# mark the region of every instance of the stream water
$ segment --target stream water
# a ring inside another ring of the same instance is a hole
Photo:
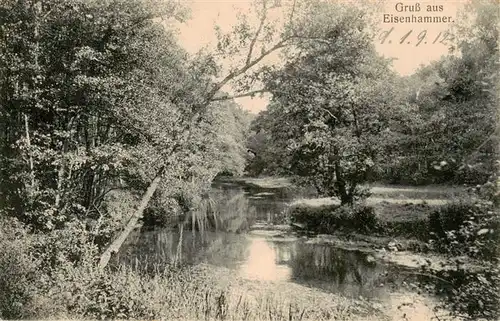
[[[230,269],[246,280],[252,280],[300,284],[324,292],[335,293],[345,297],[362,298],[384,302],[393,309],[407,301],[410,295],[417,295],[417,290],[409,286],[417,279],[408,267],[378,261],[367,251],[342,249],[330,244],[311,242],[312,238],[282,231],[279,226],[270,223],[279,221],[287,203],[296,197],[295,192],[285,188],[275,189],[265,189],[230,181],[219,181],[212,187],[218,206],[218,229],[194,230],[187,226],[183,231],[181,245],[179,228],[167,228],[136,232],[120,253],[118,259],[123,264],[135,265],[145,263],[158,266],[171,263],[175,260],[191,265],[203,263]],[[430,320],[432,307],[427,307],[425,312],[420,311],[421,317],[406,320]],[[422,302],[428,298],[419,297]]]

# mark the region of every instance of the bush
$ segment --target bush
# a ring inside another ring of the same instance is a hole
[[[184,217],[184,214],[182,210],[177,201],[171,198],[166,199],[161,201],[157,200],[146,209],[142,218],[143,224],[143,228],[150,229],[176,226]]]
[[[465,255],[475,258],[487,260],[495,260],[498,256],[500,236],[500,216],[497,208],[494,207],[492,202],[482,200],[453,203],[442,207],[429,215],[429,225],[431,237],[431,247],[437,251],[453,255]]]
[[[448,262],[458,264],[455,268],[442,269],[438,270],[429,269],[428,265],[422,266],[422,276],[431,276],[431,278],[423,277],[420,281],[419,285],[422,290],[432,295],[436,295],[442,298],[439,303],[439,307],[449,311],[450,316],[455,317],[460,317],[459,320],[498,320],[499,313],[500,293],[500,276],[498,267],[493,263],[484,262],[480,269],[474,271],[458,262]]]
[[[376,230],[378,225],[378,220],[375,213],[373,207],[367,206],[356,206],[352,207],[344,206],[339,208],[336,212],[340,219],[342,223],[341,227],[346,229],[351,230],[368,233]]]
[[[341,206],[335,205],[333,206],[326,206],[314,208],[303,206],[296,206],[290,209],[290,217],[292,223],[296,223],[303,224],[306,230],[318,233],[333,233],[340,230],[345,231],[370,232],[377,230],[379,223],[373,208],[368,206],[361,205],[349,206]]]
[[[447,278],[453,282],[454,287],[448,295],[448,304],[452,311],[467,315],[473,319],[484,318],[491,320],[498,320],[498,316],[500,299],[500,281],[498,268],[495,268],[475,273],[463,270],[453,271],[453,276]]]
[[[450,310],[453,316],[466,316],[465,320],[474,319],[498,320],[500,297],[500,272],[498,264],[498,258],[500,242],[500,212],[494,201],[497,194],[495,181],[498,178],[494,175],[489,182],[477,188],[479,198],[475,200],[456,202],[442,207],[429,215],[429,223],[431,236],[430,247],[443,253],[453,256],[445,262],[453,269],[443,270],[431,270],[427,264],[422,267],[424,271],[445,281],[446,285],[434,288],[436,294],[445,294],[447,299],[441,306]],[[425,282],[422,288],[427,289]]]
[[[33,298],[35,285],[40,276],[37,272],[37,268],[39,264],[29,253],[29,248],[31,247],[32,239],[24,228],[14,220],[0,219],[0,319],[17,319],[27,317],[26,312],[26,307],[29,306]]]
[[[153,314],[150,301],[151,283],[147,289],[144,285],[148,277],[124,271],[101,271],[97,269],[96,260],[98,258],[96,248],[88,239],[88,235],[81,228],[81,224],[69,224],[64,230],[56,230],[46,234],[31,234],[15,219],[1,219],[0,226],[0,319],[53,318],[66,318],[71,317],[97,319],[106,319],[127,318],[138,319],[151,318]]]
[[[437,210],[433,212],[429,215],[429,224],[430,232],[434,234],[438,237],[446,237],[446,231],[458,230],[464,223],[469,216],[473,214],[473,204],[468,202],[459,202],[457,203],[452,203],[441,207]]]
[[[64,309],[68,315],[80,318],[99,319],[149,319],[154,316],[154,311],[150,308],[148,292],[143,283],[144,277],[128,272],[121,271],[115,272],[97,270],[93,265],[84,265],[76,268],[70,267],[60,271],[59,275],[53,282],[53,294],[48,298],[50,302],[64,302]]]
[[[85,229],[85,224],[77,221],[67,223],[64,229],[56,230],[46,233],[32,234],[16,219],[3,217],[0,221],[0,318],[8,319],[62,317],[70,316],[98,318],[106,317],[113,318],[121,317],[124,310],[127,317],[148,317],[147,313],[133,313],[123,308],[124,302],[131,302],[130,289],[119,282],[118,278],[113,279],[107,274],[100,274],[93,272],[96,265],[97,249],[92,243],[91,236]],[[91,313],[93,308],[96,312]]]

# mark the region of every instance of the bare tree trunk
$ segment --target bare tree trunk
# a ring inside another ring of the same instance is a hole
[[[41,2],[34,3],[35,17],[35,21],[34,28],[33,32],[35,45],[34,56],[34,62],[37,75],[39,72],[38,56],[39,54],[39,15],[41,14],[42,6]],[[33,162],[33,158],[30,150],[29,153],[29,157],[30,179],[30,194],[34,192],[35,179]],[[29,132],[29,128],[28,115],[24,113],[25,132],[28,149],[31,147],[31,142]],[[33,82],[34,91],[35,95],[35,104],[38,104],[37,84],[38,80],[35,76]]]
[[[120,234],[109,246],[104,252],[101,256],[99,263],[99,268],[104,269],[108,264],[110,260],[113,253],[117,253],[124,242],[128,236],[132,231],[134,229],[140,218],[142,218],[143,213],[154,193],[157,189],[161,180],[164,169],[165,168],[161,168],[158,172],[156,176],[151,183],[142,198],[139,206],[132,216],[129,220],[124,229]]]
[[[180,224],[179,231],[179,241],[177,247],[174,263],[174,266],[178,266],[182,261],[182,248],[183,238],[184,222]]]
[[[30,178],[30,193],[33,191],[34,187],[34,173],[33,158],[31,154],[31,151],[29,151],[29,158]],[[32,148],[31,147],[30,137],[29,133],[28,116],[24,113],[25,131],[26,138],[28,149]]]

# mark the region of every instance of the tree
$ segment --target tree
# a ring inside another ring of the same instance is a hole
[[[316,3],[310,10],[309,15],[320,21],[328,40],[298,45],[294,51],[290,50],[285,57],[289,61],[283,68],[270,72],[265,81],[267,89],[274,95],[268,109],[266,129],[270,134],[273,140],[281,143],[283,156],[290,164],[288,170],[305,183],[313,184],[321,195],[339,197],[342,204],[351,204],[360,195],[359,184],[365,181],[368,173],[373,166],[380,150],[382,134],[387,127],[391,106],[390,102],[391,98],[390,84],[394,76],[388,69],[388,62],[377,56],[372,44],[368,30],[369,25],[363,17],[363,11],[355,7],[341,6],[322,3]],[[311,39],[319,26],[305,21],[301,29]]]
[[[48,1],[5,1],[0,5],[2,38],[0,45],[0,99],[2,118],[0,125],[2,129],[1,190],[3,211],[17,217],[37,230],[47,232],[63,228],[72,220],[100,222],[108,220],[104,198],[112,189],[126,189],[133,193],[141,193],[151,185],[146,195],[151,196],[159,186],[168,192],[157,173],[171,181],[178,177],[191,181],[193,164],[207,155],[200,144],[199,137],[211,137],[215,143],[218,138],[206,134],[214,127],[208,122],[206,96],[216,68],[207,56],[190,57],[177,45],[173,34],[154,18],[161,17],[168,19],[181,18],[183,10],[175,3],[147,1]],[[210,174],[200,177],[204,182],[211,180],[212,161],[206,160],[196,165]],[[198,129],[192,119],[195,114],[202,115],[196,123],[205,125]],[[149,204],[148,198],[139,205],[140,212]]]
[[[452,29],[456,37],[455,45],[452,49],[452,54],[421,68],[413,75],[401,79],[400,83],[411,90],[399,90],[398,106],[401,111],[408,109],[412,112],[403,112],[393,130],[397,135],[389,147],[399,155],[393,158],[392,172],[398,172],[392,178],[401,182],[424,183],[484,183],[494,168],[496,139],[497,99],[493,93],[498,82],[498,29],[495,24],[499,19],[495,4],[472,2],[466,7],[459,24]]]
[[[269,110],[265,110],[260,112],[252,122],[251,133],[247,141],[247,146],[249,150],[254,156],[247,162],[247,170],[251,176],[266,175],[281,175],[286,176],[291,174],[287,169],[288,158],[285,157],[286,153],[286,144],[284,144],[284,140],[274,138],[268,130],[272,124],[272,120],[269,114]]]
[[[53,1],[3,1],[0,7],[2,18],[1,25],[3,38],[0,44],[1,105],[2,109],[2,161],[1,189],[4,210],[39,229],[48,230],[59,227],[72,218],[90,218],[98,215],[101,209],[103,197],[118,178],[124,175],[123,164],[130,161],[131,152],[138,144],[137,125],[141,121],[133,111],[161,101],[159,92],[176,76],[174,68],[169,69],[170,80],[166,76],[165,69],[157,66],[174,66],[178,69],[182,64],[183,54],[179,47],[172,46],[173,38],[149,20],[156,14],[174,17],[178,14],[176,6],[167,2],[163,7],[148,7],[149,3],[137,1],[122,3],[115,1]],[[162,93],[164,99],[176,95],[175,87]]]

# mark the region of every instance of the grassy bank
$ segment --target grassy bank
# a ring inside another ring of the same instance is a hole
[[[423,187],[401,186],[387,186],[372,184],[367,186],[370,190],[370,196],[360,204],[351,209],[341,208],[339,200],[332,198],[299,198],[290,203],[288,214],[292,221],[303,225],[311,231],[328,234],[343,232],[358,232],[373,235],[412,238],[423,240],[429,240],[429,216],[434,212],[449,205],[466,199],[466,203],[472,203],[474,199],[463,186],[427,186]]]
[[[369,188],[373,197],[399,199],[428,199],[447,199],[461,197],[465,194],[467,194],[467,189],[465,186],[435,185],[420,186],[394,185],[384,185],[372,183],[373,184],[366,184],[363,186]],[[288,177],[278,177],[271,176],[267,177],[257,177],[228,178],[228,180],[242,183],[264,189],[291,188],[296,187]]]
[[[422,204],[394,204],[386,203],[381,206],[358,205],[353,208],[342,208],[338,205],[314,207],[293,205],[289,212],[291,221],[309,231],[327,234],[327,237],[317,236],[318,242],[329,243],[353,249],[377,249],[377,258],[386,262],[416,268],[433,279],[446,280],[447,286],[442,288],[436,287],[432,281],[423,281],[418,284],[420,291],[441,297],[441,306],[451,311],[454,317],[463,316],[467,319],[497,320],[499,315],[498,302],[500,302],[500,271],[498,265],[498,255],[500,251],[500,215],[493,202],[481,199],[468,199],[437,206]],[[427,252],[418,254],[413,252]]]
[[[428,240],[428,213],[432,211],[430,207],[426,205],[414,204],[396,204],[376,206],[362,205],[351,207],[342,207],[339,205],[328,205],[311,207],[303,204],[293,205],[288,209],[291,224],[307,231],[318,234],[339,234],[344,235],[348,233],[358,233],[373,236],[378,236],[412,238],[423,241]]]
[[[493,203],[469,197],[461,200],[453,199],[440,205],[430,204],[425,200],[421,202],[391,201],[385,200],[377,203],[367,202],[350,207],[337,204],[327,204],[322,200],[316,203],[311,198],[308,202],[296,201],[289,206],[287,214],[292,225],[316,234],[330,234],[348,238],[355,233],[374,239],[379,243],[381,239],[399,238],[399,244],[406,244],[407,247],[401,246],[397,250],[405,249],[416,251],[432,251],[456,255],[464,255],[482,259],[495,258],[499,250],[496,240],[500,240],[500,223],[498,219],[498,212]]]
[[[75,230],[66,235],[29,235],[24,227],[16,222],[2,220],[0,227],[0,319],[143,319],[182,320],[375,320],[386,320],[382,312],[363,300],[344,298],[338,295],[321,292],[298,284],[263,282],[243,279],[228,269],[204,264],[180,268],[162,265],[134,268],[110,267],[102,272],[96,268],[96,250],[74,242],[76,235],[84,241],[85,235],[78,235]],[[59,248],[50,246],[61,241],[71,241],[74,256],[70,256],[64,251],[69,245]]]

